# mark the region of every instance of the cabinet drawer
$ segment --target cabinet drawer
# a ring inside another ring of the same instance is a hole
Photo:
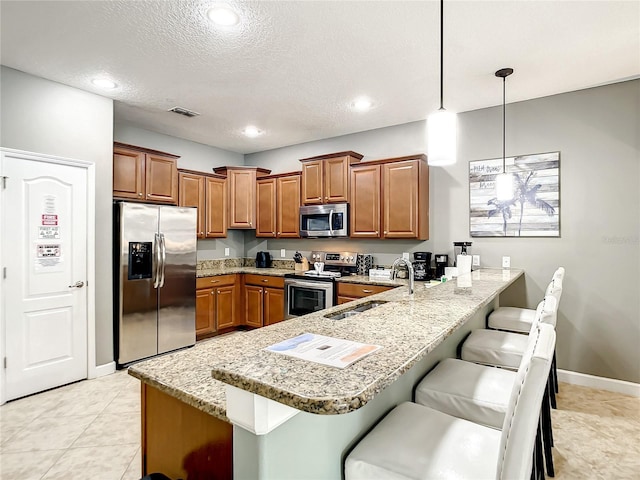
[[[196,278],[196,289],[201,289],[205,288],[216,287],[226,285],[233,285],[235,282],[235,275],[231,274],[227,275],[221,275],[209,277]]]
[[[271,287],[278,288],[284,288],[284,277],[275,276],[271,276],[251,274],[245,274],[245,284]]]
[[[388,287],[373,285],[353,284],[349,283],[337,282],[337,290],[338,296],[347,297],[354,297],[358,298],[367,296],[390,290],[393,288]]]

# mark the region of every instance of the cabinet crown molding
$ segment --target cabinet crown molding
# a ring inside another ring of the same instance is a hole
[[[360,161],[363,157],[363,155],[359,153],[352,151],[342,151],[344,152],[339,152],[327,154],[306,158],[298,160],[301,162],[314,161],[333,158],[349,156],[356,161]]]
[[[117,142],[113,142],[114,148],[119,148],[138,151],[154,155],[159,155],[171,158],[177,159],[181,156],[173,154],[148,148]]]

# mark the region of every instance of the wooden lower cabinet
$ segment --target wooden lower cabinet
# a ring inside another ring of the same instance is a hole
[[[237,275],[222,275],[218,276],[201,278],[196,279],[196,339],[200,340],[216,333],[221,330],[235,326],[240,323],[238,317],[241,286]]]
[[[376,285],[353,284],[338,282],[337,285],[337,303],[342,304],[365,297],[390,290],[395,287],[388,287]]]
[[[161,472],[173,479],[181,478],[199,480],[231,480],[233,476],[233,426],[226,422],[193,407],[142,382],[141,393],[142,427],[142,476],[157,472]]]
[[[258,328],[276,323],[284,319],[284,278],[251,274],[245,274],[244,299],[245,297],[245,314],[244,321],[247,326]]]

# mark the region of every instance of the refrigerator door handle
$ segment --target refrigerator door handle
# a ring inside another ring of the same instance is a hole
[[[160,270],[161,268],[160,282],[159,287],[162,288],[165,282],[165,275],[166,253],[166,248],[165,237],[163,233],[160,233],[160,249],[161,265]]]
[[[154,276],[154,281],[153,288],[156,289],[159,287],[160,281],[161,256],[161,248],[160,237],[158,233],[155,233],[154,250],[155,261]]]

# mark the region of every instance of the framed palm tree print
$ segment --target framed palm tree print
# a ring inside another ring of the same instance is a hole
[[[469,161],[470,212],[470,236],[475,237],[560,237],[560,151],[551,153],[535,154],[512,157],[487,160]],[[512,194],[499,199],[496,192],[496,177],[501,174],[510,175]]]

